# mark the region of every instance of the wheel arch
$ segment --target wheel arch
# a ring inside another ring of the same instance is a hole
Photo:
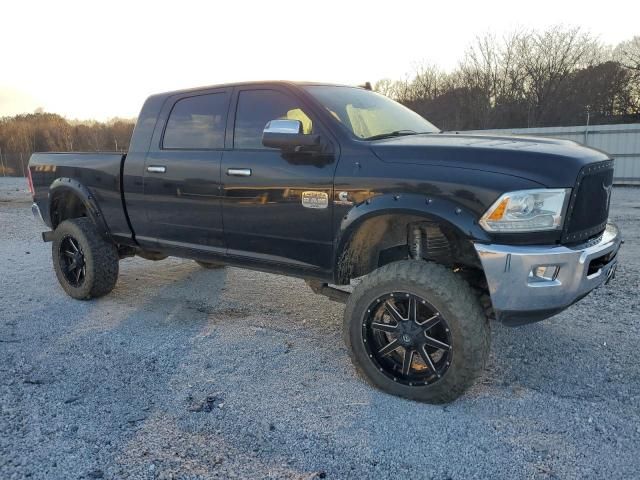
[[[422,195],[406,194],[402,195],[384,195],[372,198],[354,207],[343,217],[335,243],[336,247],[334,260],[335,284],[347,284],[350,279],[365,275],[377,268],[391,262],[407,258],[412,244],[409,239],[410,230],[417,226],[421,228],[439,229],[447,240],[451,249],[449,258],[430,258],[434,262],[446,264],[451,261],[478,267],[480,263],[471,240],[489,240],[487,235],[478,225],[475,214],[467,208],[452,201],[440,198],[426,198]]]
[[[91,191],[84,185],[80,182],[74,179],[65,177],[60,177],[53,181],[49,190],[49,196],[48,209],[50,225],[53,230],[63,221],[67,219],[85,217],[89,218],[95,225],[101,234],[108,237],[110,232],[97,201]]]

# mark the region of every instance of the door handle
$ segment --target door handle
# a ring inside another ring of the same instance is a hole
[[[250,168],[228,168],[227,171],[227,175],[234,176],[251,176],[252,173]]]
[[[165,173],[166,171],[166,167],[164,166],[152,165],[147,167],[147,172],[154,173]]]

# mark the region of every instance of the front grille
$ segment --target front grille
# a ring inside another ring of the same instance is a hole
[[[566,243],[573,243],[583,241],[601,233],[605,228],[607,223],[613,180],[613,159],[585,166],[580,172],[569,204],[562,241]]]

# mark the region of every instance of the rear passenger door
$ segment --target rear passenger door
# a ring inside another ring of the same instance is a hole
[[[303,101],[288,90],[271,85],[260,87],[239,87],[234,95],[234,125],[232,133],[234,147],[224,152],[222,162],[222,180],[224,192],[223,216],[228,255],[247,257],[260,262],[287,264],[295,269],[331,271],[332,265],[332,202],[333,178],[336,165],[336,146]],[[270,120],[287,118],[301,121],[304,133],[320,134],[324,144],[323,151],[311,153],[288,153],[261,145],[263,129]]]
[[[230,91],[226,89],[218,89],[197,93],[189,93],[170,98],[164,106],[154,133],[154,138],[145,162],[144,177],[144,192],[147,218],[149,223],[148,235],[159,243],[176,247],[203,248],[216,253],[224,253],[224,240],[222,224],[220,165],[223,150],[225,146],[225,134],[230,97]]]

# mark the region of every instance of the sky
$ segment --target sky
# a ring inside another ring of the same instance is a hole
[[[74,119],[106,119],[114,117],[135,117],[146,97],[156,92],[236,81],[274,79],[323,81],[334,83],[359,84],[384,78],[401,79],[421,64],[435,65],[452,71],[476,36],[491,32],[498,36],[523,28],[545,29],[553,25],[578,26],[598,37],[603,43],[613,45],[640,34],[640,1],[545,0],[511,1],[484,0],[464,1],[359,1],[341,0],[301,1],[216,1],[66,0],[4,0],[0,10],[0,117],[42,109]]]

